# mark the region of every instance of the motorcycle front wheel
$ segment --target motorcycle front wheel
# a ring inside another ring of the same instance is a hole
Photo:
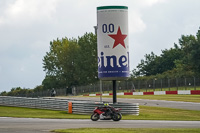
[[[91,120],[93,121],[97,121],[99,118],[99,114],[95,113],[91,115]]]
[[[117,113],[113,114],[113,118],[112,116],[113,121],[117,121],[121,120],[122,116],[121,113]]]

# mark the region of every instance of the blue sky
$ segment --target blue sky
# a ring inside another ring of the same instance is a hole
[[[96,24],[96,7],[100,6],[115,5],[121,5],[128,6],[129,18],[129,24],[130,66],[131,70],[136,67],[140,60],[144,58],[144,55],[152,51],[159,56],[162,50],[173,47],[174,43],[178,43],[178,39],[183,35],[187,35],[191,34],[195,35],[200,26],[200,0],[72,0],[1,0],[0,3],[0,92],[9,90],[14,87],[31,88],[41,84],[45,74],[42,67],[42,59],[49,50],[49,42],[55,39],[65,37],[71,38],[72,37],[76,38],[87,32],[94,32],[94,27]]]

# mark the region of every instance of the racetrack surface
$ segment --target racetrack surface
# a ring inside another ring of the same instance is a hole
[[[101,120],[94,122],[89,119],[84,119],[86,120],[80,119],[49,119],[29,118],[16,118],[0,117],[0,132],[3,133],[49,133],[51,130],[56,129],[78,128],[90,128],[88,127],[95,128],[199,128],[200,122],[200,121],[171,121],[151,120],[122,120],[118,122],[115,122],[111,120],[104,121],[106,120]]]

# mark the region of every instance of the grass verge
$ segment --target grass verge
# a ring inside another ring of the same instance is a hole
[[[40,118],[57,119],[89,119],[90,115],[86,115],[72,114],[68,114],[68,112],[66,111],[58,111],[43,109],[34,109],[30,108],[14,107],[0,106],[0,117],[9,117],[26,118]]]
[[[140,106],[140,111],[139,116],[129,115],[123,115],[123,119],[129,120],[133,119],[142,120],[186,120],[184,121],[190,120],[194,120],[199,121],[200,119],[200,111],[186,110],[181,109],[177,109],[161,107],[156,107],[144,106]]]
[[[152,128],[148,129],[150,128],[145,129],[141,128],[114,128],[108,129],[102,128],[104,129],[100,128],[80,128],[78,129],[66,129],[54,130],[54,132],[59,133],[101,133],[105,132],[112,133],[172,133],[170,132],[177,133],[200,133],[200,128],[194,129],[186,128],[182,129],[176,128],[168,129],[170,128]]]
[[[176,109],[159,107],[140,106],[140,111],[139,116],[129,115],[123,115],[123,120],[170,120],[189,121],[200,121],[200,111],[184,110],[180,109]],[[0,117],[9,117],[28,118],[40,118],[59,119],[90,119],[90,115],[84,115],[72,114],[68,114],[67,111],[56,111],[40,109],[35,109],[16,107],[12,107],[0,106]]]

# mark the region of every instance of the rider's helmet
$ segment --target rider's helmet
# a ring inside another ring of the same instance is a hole
[[[109,104],[107,103],[105,103],[104,106],[109,106]]]

